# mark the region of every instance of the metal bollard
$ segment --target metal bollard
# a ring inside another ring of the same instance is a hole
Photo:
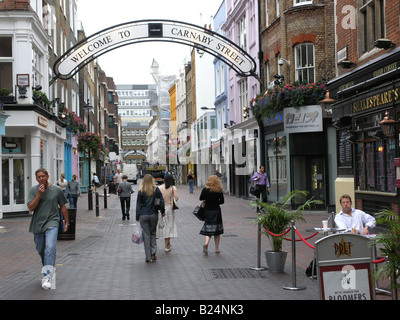
[[[107,186],[105,183],[104,188],[104,209],[107,209]]]
[[[307,288],[304,286],[297,286],[296,281],[296,251],[295,234],[296,236],[295,227],[295,223],[292,219],[291,223],[292,237],[292,286],[284,286],[283,289],[292,290],[303,290]]]
[[[88,194],[88,210],[93,210],[93,198],[92,194],[93,194],[91,187],[91,185],[89,185]]]
[[[269,269],[265,267],[261,267],[261,225],[262,224],[258,223],[257,228],[258,235],[257,242],[257,257],[256,266],[250,268],[251,270],[262,271]],[[258,215],[262,214],[261,213],[260,209],[258,207],[257,210]]]
[[[95,193],[96,209],[96,217],[99,217],[99,193],[97,192]]]

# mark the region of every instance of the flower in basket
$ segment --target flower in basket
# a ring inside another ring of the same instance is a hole
[[[87,131],[87,126],[84,122],[82,118],[81,118],[73,112],[69,110],[66,109],[62,111],[66,116],[65,120],[67,125],[67,128],[72,132],[76,134],[77,132],[83,133]]]
[[[281,111],[286,107],[293,107],[298,108],[305,105],[316,104],[325,97],[327,89],[325,82],[308,83],[296,81],[288,84],[275,85],[273,88],[268,89],[263,95],[259,95],[250,101],[250,107],[254,116],[259,120],[270,117],[274,114]]]
[[[86,153],[84,152],[89,151],[94,158],[98,158],[100,152],[104,152],[105,154],[106,149],[102,143],[101,138],[98,134],[93,133],[89,132],[85,132],[83,133],[79,133],[77,138],[78,140],[78,151],[81,152]]]

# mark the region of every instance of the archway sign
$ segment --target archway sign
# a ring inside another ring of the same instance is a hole
[[[90,62],[105,53],[123,46],[138,43],[153,41],[162,41],[183,44],[198,48],[213,55],[227,64],[241,76],[247,77],[253,76],[259,79],[255,72],[256,70],[256,64],[253,58],[237,45],[228,39],[208,29],[187,23],[170,20],[140,20],[121,24],[108,28],[102,30],[92,35],[81,41],[64,53],[54,64],[53,69],[55,75],[51,82],[51,84],[57,79],[70,79],[81,69]]]

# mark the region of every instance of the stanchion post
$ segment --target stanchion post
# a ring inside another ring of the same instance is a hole
[[[95,193],[96,209],[96,217],[99,217],[99,193],[97,192]]]
[[[107,186],[108,185],[104,184],[104,209],[107,209]]]
[[[296,234],[295,229],[295,224],[294,220],[291,221],[292,239],[292,286],[284,286],[283,289],[290,290],[303,290],[307,288],[304,286],[297,286],[296,281],[296,247],[295,238]]]
[[[261,267],[261,225],[259,222],[257,225],[257,232],[258,236],[257,241],[257,257],[256,266],[250,268],[251,270],[262,271],[269,269],[265,267]],[[261,213],[260,209],[257,206],[257,214],[260,215]],[[261,200],[261,197],[260,198]]]

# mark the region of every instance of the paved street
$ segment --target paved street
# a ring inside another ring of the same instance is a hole
[[[0,219],[0,300],[34,300],[39,299],[56,300],[206,300],[319,300],[318,281],[307,278],[304,271],[314,256],[314,250],[302,242],[297,242],[296,248],[297,264],[297,286],[306,286],[305,290],[298,291],[284,290],[283,286],[292,284],[292,266],[291,243],[284,240],[284,250],[288,251],[285,272],[281,274],[252,270],[257,264],[257,227],[254,221],[256,214],[255,210],[249,207],[247,200],[226,196],[225,203],[222,207],[225,233],[221,238],[220,254],[214,254],[213,239],[209,247],[209,256],[204,256],[202,252],[204,237],[199,234],[202,224],[190,213],[199,202],[200,189],[195,189],[194,194],[189,194],[187,186],[178,186],[180,209],[176,211],[178,230],[178,237],[172,240],[172,251],[164,252],[164,239],[158,239],[158,260],[154,263],[145,263],[143,245],[134,244],[131,240],[135,213],[136,191],[132,198],[131,221],[121,221],[119,197],[113,194],[107,198],[108,208],[104,210],[103,197],[99,197],[99,217],[96,217],[95,200],[91,211],[87,210],[88,206],[86,193],[79,199],[75,240],[59,240],[57,247],[57,275],[56,290],[43,290],[40,285],[41,273],[41,264],[34,247],[33,236],[28,231],[30,217]],[[324,212],[306,213],[306,222],[296,225],[304,238],[313,234],[305,230],[321,225],[321,220],[328,218],[328,214]],[[265,266],[264,250],[270,247],[267,237],[262,235],[262,246],[261,267]],[[312,244],[322,236],[318,235],[308,240]]]

